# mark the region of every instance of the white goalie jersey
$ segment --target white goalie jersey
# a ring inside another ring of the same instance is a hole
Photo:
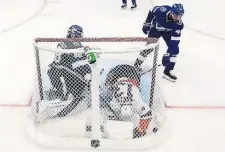
[[[114,64],[111,63],[108,70],[104,70],[101,75],[100,94],[100,100],[102,104],[109,104],[116,115],[118,117],[121,119],[129,118],[133,117],[134,114],[138,114],[141,118],[147,118],[151,116],[151,112],[149,107],[148,102],[149,101],[145,102],[142,100],[140,89],[141,76],[136,72],[134,67],[132,65],[121,63],[115,63],[114,61]]]
[[[139,88],[135,83],[136,83],[135,80],[131,80],[125,77],[121,77],[116,83],[113,90],[112,89],[113,99],[110,101],[108,101],[110,104],[112,108],[116,113],[119,118],[122,119],[132,118],[134,114],[138,114],[139,115],[141,119],[146,119],[150,117],[151,116],[151,112],[148,104],[143,102],[143,100],[142,100]]]

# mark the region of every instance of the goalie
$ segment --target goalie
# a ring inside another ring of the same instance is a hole
[[[123,65],[118,65],[111,69],[107,75],[106,78],[104,85],[103,85],[101,90],[100,97],[102,104],[103,104],[107,105],[110,110],[119,120],[126,121],[128,120],[133,121],[135,115],[139,116],[138,117],[139,123],[133,130],[133,138],[138,138],[144,136],[146,133],[150,123],[152,114],[148,103],[145,103],[142,99],[140,91],[140,82],[141,76],[136,72],[134,67],[130,65],[126,64],[121,64]]]
[[[47,73],[50,79],[51,85],[52,83],[53,88],[49,94],[54,94],[55,98],[59,98],[63,101],[67,100],[69,93],[76,94],[74,93],[74,89],[72,85],[74,85],[73,79],[74,75],[68,74],[69,72],[67,71],[78,71],[81,76],[86,76],[83,74],[90,73],[90,68],[84,68],[87,69],[86,73],[84,72],[83,71],[79,72],[80,70],[81,69],[85,69],[81,66],[75,63],[82,60],[86,60],[86,57],[85,52],[83,53],[56,53],[55,56],[54,61],[49,65],[49,69]],[[89,47],[87,46],[84,47],[80,42],[62,42],[57,45],[57,48],[64,49],[71,49],[84,48],[84,51],[88,51]],[[83,28],[78,25],[73,25],[68,29],[67,38],[79,38],[83,37]],[[64,79],[67,91],[63,90],[63,84],[62,79]],[[80,67],[78,68],[75,70],[76,67]],[[75,91],[79,91],[77,90],[75,90]]]

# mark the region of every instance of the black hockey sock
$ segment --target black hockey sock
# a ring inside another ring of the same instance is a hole
[[[137,4],[136,5],[136,0],[132,0],[132,4],[136,6]]]
[[[123,4],[127,4],[127,0],[122,0]]]

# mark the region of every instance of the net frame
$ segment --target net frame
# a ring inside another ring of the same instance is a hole
[[[165,137],[168,133],[168,121],[166,121],[163,127],[160,131],[153,135],[144,137],[137,139],[128,140],[124,141],[119,140],[99,139],[99,129],[96,129],[94,138],[92,139],[86,138],[88,139],[76,138],[78,139],[72,138],[67,138],[63,139],[62,137],[50,137],[45,135],[40,132],[35,132],[34,134],[35,127],[33,124],[32,119],[29,119],[28,131],[30,136],[36,140],[40,144],[44,146],[57,148],[89,148],[108,149],[115,149],[126,150],[131,149],[129,150],[145,149],[151,147],[160,143],[165,139]],[[74,39],[68,38],[36,38],[34,42],[34,46],[36,61],[36,70],[37,78],[35,90],[34,92],[39,92],[39,95],[35,94],[31,97],[35,100],[42,100],[43,98],[42,80],[41,73],[39,49],[47,51],[58,52],[62,53],[64,52],[68,53],[69,52],[82,52],[82,49],[68,50],[54,49],[44,48],[38,44],[41,42],[46,42],[44,43],[51,42],[144,42],[149,45],[138,48],[129,49],[116,52],[114,51],[108,51],[103,53],[110,53],[114,52],[117,53],[134,52],[138,52],[145,49],[151,49],[154,55],[152,68],[152,72],[151,89],[149,106],[153,106],[154,95],[154,91],[156,82],[157,62],[159,48],[159,44],[158,39],[139,37],[107,37],[99,38],[93,37],[93,38],[90,37],[86,38],[72,38]],[[97,114],[99,110],[99,103],[92,107],[93,113]],[[91,50],[91,52],[102,53],[102,50]],[[97,76],[98,75],[94,75],[91,79],[96,80]],[[92,94],[98,94],[98,88],[96,92],[92,91]],[[38,106],[36,106],[36,112],[39,112]],[[95,123],[94,126],[99,126],[101,125]],[[99,119],[96,114],[95,120]],[[92,68],[95,68],[95,65],[91,65]],[[98,97],[94,100],[98,101]],[[96,144],[100,146],[95,147]],[[91,89],[96,89],[95,87]]]

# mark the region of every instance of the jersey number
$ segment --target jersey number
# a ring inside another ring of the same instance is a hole
[[[132,84],[122,83],[120,83],[116,89],[115,94],[115,98],[118,99],[119,99],[119,101],[123,103],[127,102],[131,102],[133,97],[132,90]]]
[[[176,30],[175,33],[177,33],[179,36],[181,32],[180,30]]]

